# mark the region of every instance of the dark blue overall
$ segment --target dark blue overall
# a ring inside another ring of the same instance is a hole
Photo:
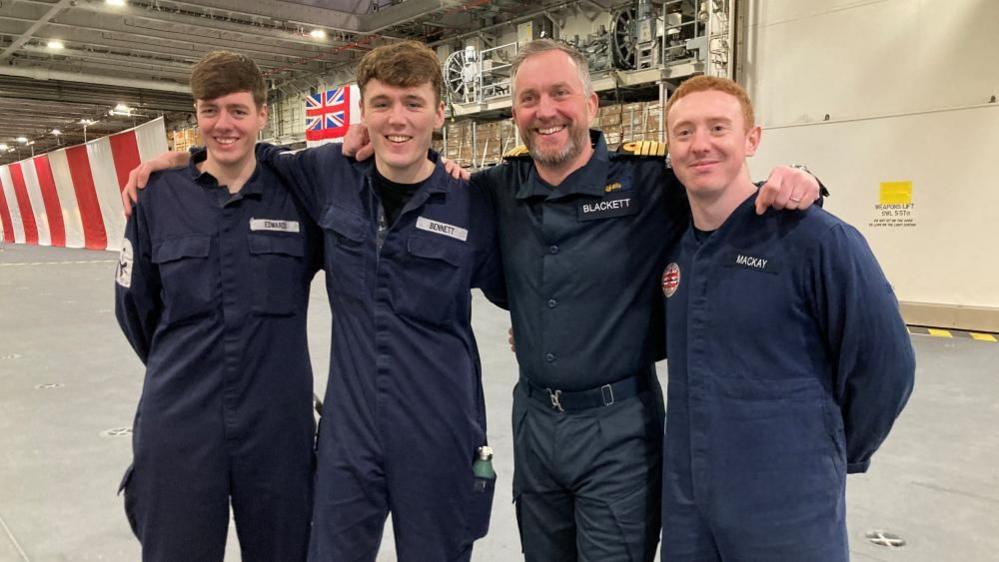
[[[128,223],[116,284],[116,314],[122,329],[147,368],[134,426],[134,461],[122,482],[128,518],[143,547],[143,561],[222,561],[231,502],[244,561],[302,561],[306,554],[311,509],[314,425],[312,406],[313,382],[306,340],[306,311],[310,282],[321,263],[320,232],[274,175],[259,166],[240,192],[232,196],[210,174],[198,172],[193,161],[189,168],[154,174]]]
[[[386,517],[391,511],[398,560],[405,562],[468,560],[474,540],[486,534],[495,482],[477,480],[471,470],[477,448],[486,444],[486,423],[478,352],[471,327],[471,288],[480,287],[495,295],[503,292],[491,202],[486,194],[448,176],[440,164],[391,225],[386,224],[380,200],[372,186],[372,162],[358,163],[341,155],[339,145],[329,145],[292,155],[262,145],[257,153],[295,187],[324,231],[328,291],[332,309],[332,352],[329,381],[319,435],[314,522],[310,558],[317,561],[374,561],[380,544]]]
[[[690,229],[672,253],[662,281],[666,304],[669,365],[664,479],[662,560],[671,562],[752,561],[841,562],[849,559],[845,518],[845,482],[847,473],[864,472],[908,398],[913,384],[914,356],[894,293],[862,236],[853,228],[816,206],[802,212],[755,214],[755,194],[738,207],[719,229],[706,237]]]

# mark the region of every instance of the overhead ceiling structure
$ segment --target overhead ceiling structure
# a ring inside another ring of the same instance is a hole
[[[88,138],[121,130],[152,117],[186,118],[192,107],[187,82],[192,64],[208,52],[222,49],[240,52],[253,58],[265,73],[271,87],[291,95],[321,83],[324,77],[350,67],[370,48],[394,40],[413,38],[430,43],[523,16],[525,3],[514,0],[299,0],[207,0],[195,2],[168,0],[0,0],[0,145],[8,145],[8,151],[0,151],[0,163],[7,163],[66,144],[76,144]],[[548,3],[531,3],[536,10]],[[566,6],[565,1],[549,5]]]

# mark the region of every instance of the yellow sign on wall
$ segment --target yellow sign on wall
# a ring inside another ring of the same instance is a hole
[[[896,181],[894,182],[880,182],[880,192],[879,203],[885,205],[912,204],[912,181]]]

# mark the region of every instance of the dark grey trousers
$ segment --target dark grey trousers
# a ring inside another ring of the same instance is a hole
[[[655,383],[652,390],[612,405],[575,412],[560,412],[528,396],[519,384],[514,390],[513,423],[515,470],[513,488],[522,545],[527,562],[652,562],[659,539],[664,411],[661,388]]]

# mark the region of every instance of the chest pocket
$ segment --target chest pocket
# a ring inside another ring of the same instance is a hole
[[[191,236],[164,240],[154,245],[152,252],[152,262],[158,266],[163,289],[164,311],[164,321],[172,324],[211,314],[218,304],[214,298],[219,283],[214,265],[209,259],[212,240],[210,236]]]
[[[304,310],[305,303],[304,296],[305,271],[304,263],[305,249],[302,235],[251,233],[247,236],[253,277],[253,312],[263,315],[291,315],[297,310]]]
[[[435,235],[425,236],[414,234],[407,240],[406,251],[402,254],[396,274],[398,279],[393,285],[393,302],[396,312],[422,322],[444,325],[462,318],[455,318],[456,308],[469,301],[469,265],[471,250],[465,243],[442,236]]]
[[[329,207],[321,218],[320,224],[324,235],[327,274],[332,280],[334,294],[364,301],[367,289],[367,277],[365,252],[368,239],[368,225],[364,218],[354,213],[338,207]]]

